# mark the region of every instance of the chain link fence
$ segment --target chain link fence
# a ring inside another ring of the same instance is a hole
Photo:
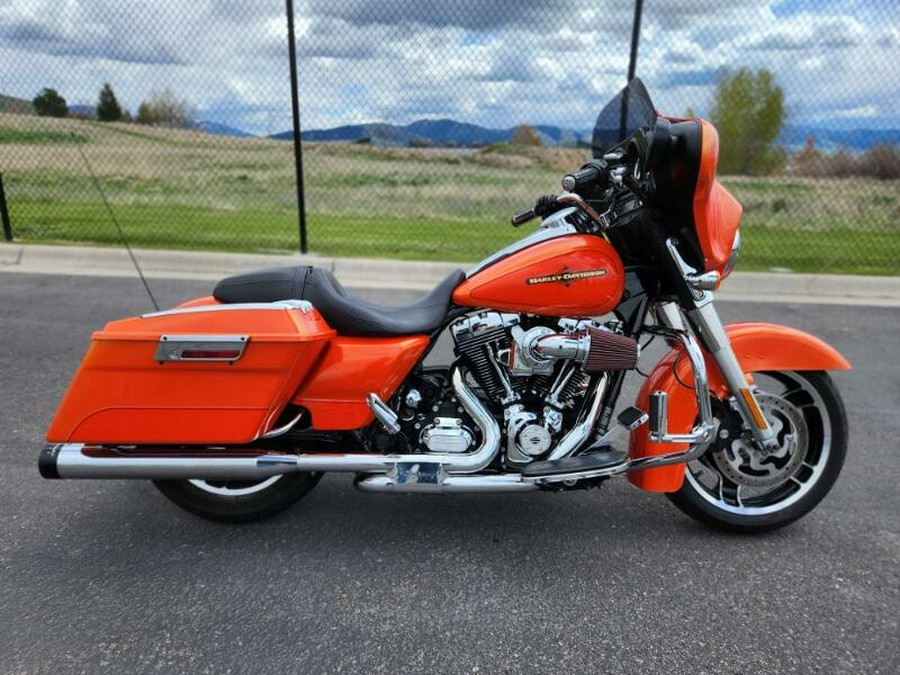
[[[539,194],[559,190],[559,177],[587,160],[590,131],[599,109],[625,84],[636,7],[631,3],[579,0],[525,0],[511,4],[478,0],[297,0],[294,10],[302,135],[303,185],[309,251],[326,255],[474,261],[523,234],[507,225],[510,214],[528,207]],[[16,241],[117,244],[119,236],[103,202],[107,201],[131,243],[138,246],[251,251],[292,251],[299,245],[286,4],[275,0],[225,0],[188,4],[157,0],[136,4],[102,0],[58,2],[13,2],[0,9],[0,57],[7,66],[0,84],[0,174],[11,233]],[[779,1],[647,0],[643,3],[637,71],[665,115],[719,117],[722,147],[748,149],[777,127],[763,161],[730,161],[722,180],[744,204],[742,268],[900,274],[900,7],[892,0],[847,2]],[[764,70],[782,96],[780,120],[755,114],[732,120],[721,106],[727,84],[740,72],[751,78],[739,95],[763,97],[752,85]]]

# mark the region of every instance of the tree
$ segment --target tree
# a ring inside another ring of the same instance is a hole
[[[122,118],[123,112],[109,83],[105,83],[100,91],[96,108],[98,120],[108,122],[118,121]]]
[[[541,144],[541,139],[534,127],[529,125],[521,125],[514,128],[511,140],[511,145],[540,146]]]
[[[170,128],[188,128],[191,124],[191,107],[186,101],[177,99],[170,89],[166,89],[160,92],[156,90],[151,91],[149,98],[141,103],[138,109],[137,118],[137,123],[155,126],[162,126]]]
[[[822,153],[816,146],[816,140],[815,136],[809,135],[806,140],[803,148],[795,154],[793,161],[794,170],[798,175],[818,177],[825,175],[826,165],[826,161]]]
[[[895,180],[900,178],[900,150],[896,145],[878,144],[868,149],[859,159],[859,174],[883,180]]]
[[[32,100],[36,113],[40,116],[44,116],[62,118],[68,116],[68,109],[66,101],[55,89],[49,88],[45,88]]]
[[[723,173],[761,175],[775,172],[783,162],[784,152],[778,152],[773,147],[773,142],[778,135],[785,116],[783,91],[775,82],[773,74],[764,68],[754,73],[746,68],[742,68],[735,72],[725,72],[720,78],[716,88],[711,118],[720,135],[719,169]]]
[[[138,108],[135,121],[139,124],[146,125],[151,125],[153,124],[151,108],[147,101],[142,101]]]

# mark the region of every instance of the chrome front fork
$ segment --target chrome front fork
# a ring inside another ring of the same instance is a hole
[[[733,350],[730,341],[713,303],[712,293],[705,291],[703,300],[697,303],[697,308],[686,312],[690,328],[716,363],[734,400],[736,407],[757,444],[764,449],[770,449],[777,445],[777,440],[758,403]],[[659,303],[656,309],[656,316],[659,321],[670,328],[680,331],[687,331],[681,309],[676,302]]]

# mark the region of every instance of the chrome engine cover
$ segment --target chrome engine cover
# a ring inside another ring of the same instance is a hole
[[[423,429],[420,435],[420,443],[426,447],[429,452],[438,453],[463,453],[468,451],[474,443],[474,434],[464,426],[464,421],[459,418],[436,417],[433,424]]]
[[[529,424],[519,431],[516,438],[516,449],[523,454],[533,458],[541,456],[549,450],[552,444],[553,437],[550,431],[546,428],[538,424]]]

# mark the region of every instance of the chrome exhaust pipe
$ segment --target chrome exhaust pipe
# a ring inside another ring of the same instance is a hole
[[[593,432],[600,415],[606,395],[608,380],[608,375],[602,374],[590,394],[591,399],[590,406],[573,427],[559,442],[548,455],[547,459],[552,461],[569,456],[587,442]]]
[[[378,475],[360,478],[355,483],[355,488],[368,493],[391,493],[396,492],[430,494],[490,493],[531,492],[540,489],[536,483],[523,482],[520,474],[499,474],[495,475],[447,475],[434,482],[416,481],[401,481],[397,475]]]
[[[224,480],[261,480],[278,474],[289,473],[292,469],[276,465],[259,464],[259,460],[265,456],[261,451],[258,455],[246,454],[231,456],[207,454],[182,455],[150,454],[139,455],[81,443],[46,445],[40,455],[38,464],[41,476],[47,479],[141,479],[164,480],[189,479]]]
[[[422,465],[446,474],[479,472],[489,464],[499,452],[501,436],[499,426],[465,382],[463,373],[455,369],[451,381],[459,402],[474,420],[482,433],[482,442],[478,449],[471,453],[386,455],[364,454],[270,454],[247,447],[243,455],[227,456],[222,452],[214,455],[199,453],[193,455],[137,454],[78,443],[46,445],[39,458],[39,469],[44,478],[120,479],[162,479],[253,480],[294,472],[341,472],[374,473],[402,472],[404,467]]]

